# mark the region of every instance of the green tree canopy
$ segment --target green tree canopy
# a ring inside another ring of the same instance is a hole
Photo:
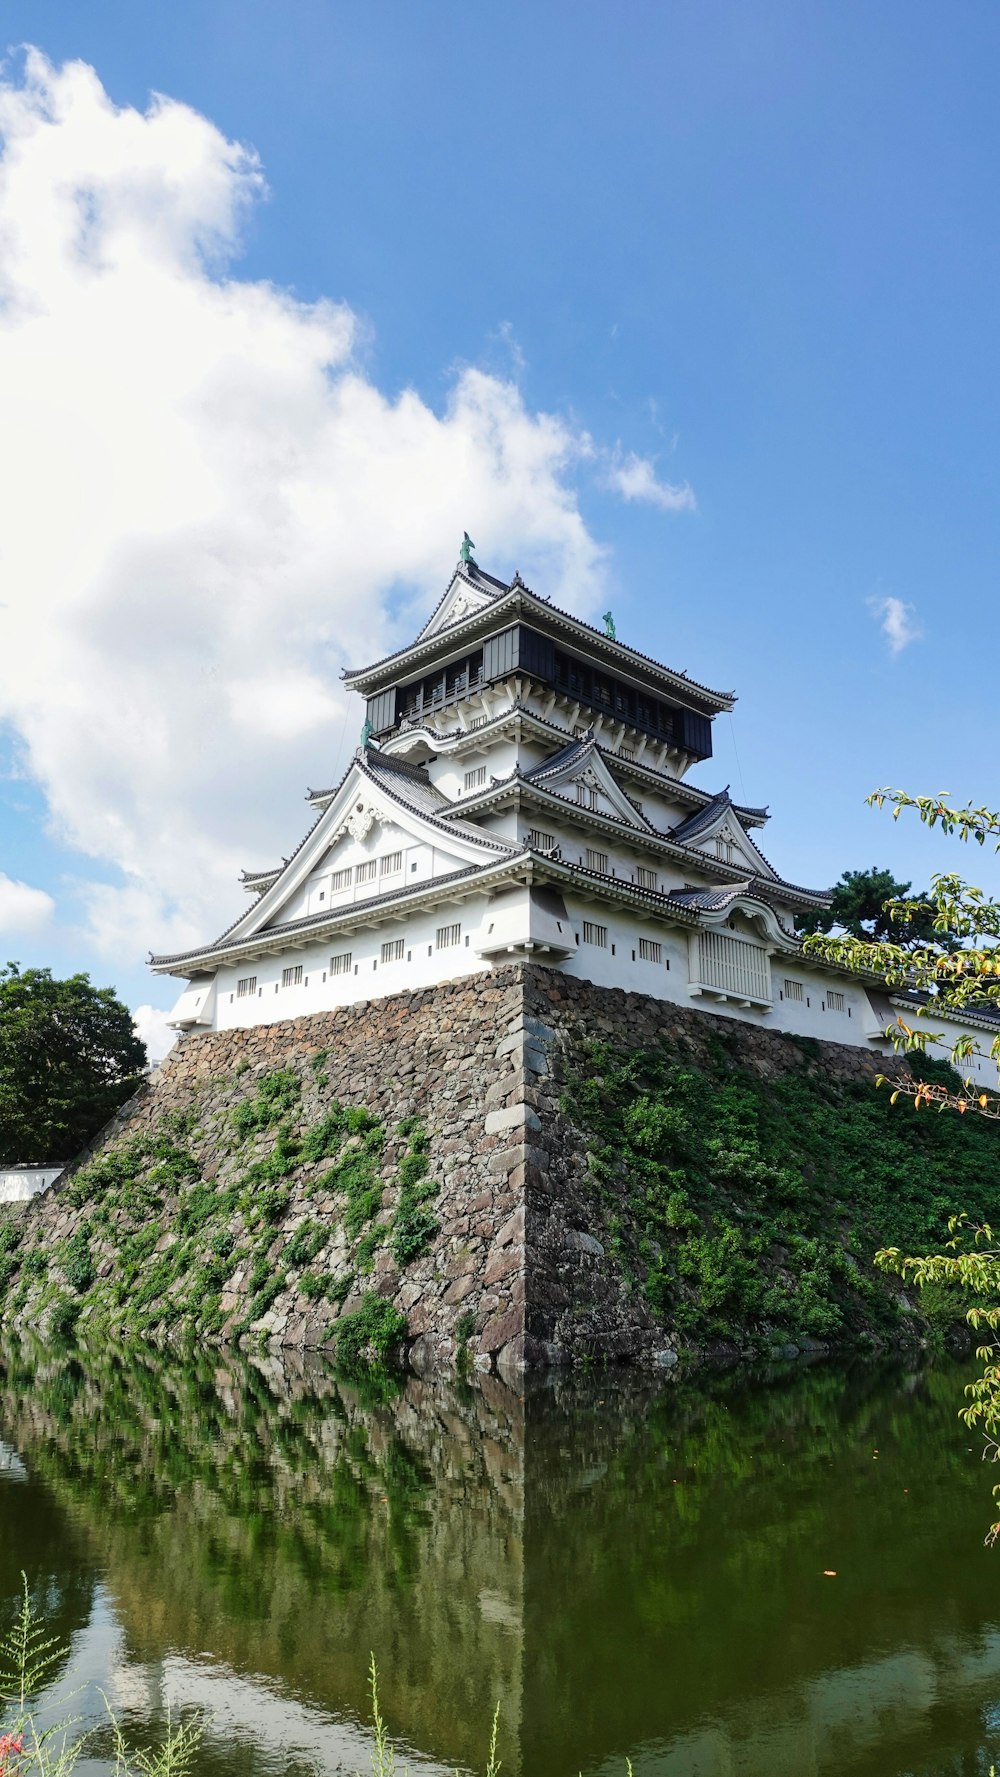
[[[867,870],[846,870],[833,888],[830,908],[805,914],[798,920],[801,933],[828,933],[837,930],[859,940],[884,940],[892,938],[904,948],[937,941],[928,894],[911,898],[911,883],[896,880],[889,869],[873,866]],[[925,905],[903,926],[893,919],[891,907],[910,898]]]
[[[910,992],[913,997],[913,1023],[903,1019],[889,1032],[897,1049],[925,1055],[929,1046],[942,1047],[946,1039],[932,1028],[935,1015],[968,1011],[995,1015],[1000,1029],[1000,903],[953,872],[933,874],[930,888],[923,896],[895,898],[884,909],[890,923],[888,935],[857,935],[842,926],[840,935],[818,932],[805,938],[804,952]],[[1000,850],[1000,813],[971,804],[956,809],[945,796],[913,796],[902,790],[880,789],[867,799],[879,808],[889,802],[897,819],[904,810],[914,810],[925,825],[941,827],[945,834]],[[941,1109],[975,1110],[994,1118],[1000,1117],[1000,1099],[974,1090],[966,1079],[963,1090],[954,1089],[953,1080],[934,1079],[928,1065],[924,1077],[900,1076],[892,1082],[896,1090],[912,1097],[918,1109],[935,1103]],[[962,1036],[950,1048],[952,1064],[959,1069],[972,1054],[989,1054],[1000,1066],[1000,1038],[987,1031],[981,1040]]]
[[[0,1164],[57,1162],[71,1160],[136,1088],[146,1063],[146,1048],[134,1031],[131,1014],[110,988],[95,988],[85,973],[57,981],[49,969],[22,969],[12,962],[0,971]]]

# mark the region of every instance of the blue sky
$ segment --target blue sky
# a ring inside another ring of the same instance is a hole
[[[865,792],[884,782],[994,801],[995,722],[990,674],[974,671],[992,641],[997,563],[996,95],[1000,18],[994,5],[743,3],[469,6],[205,0],[163,8],[8,0],[3,25],[10,47],[29,40],[56,66],[76,57],[91,65],[112,106],[145,111],[152,91],[181,102],[258,155],[268,192],[243,215],[240,256],[217,274],[350,306],[362,377],[389,404],[408,388],[440,415],[469,366],[517,386],[527,414],[549,414],[594,443],[561,472],[624,636],[709,684],[739,691],[736,715],[717,724],[717,759],[698,776],[773,809],[764,849],[796,881],[823,885],[845,868],[880,861],[919,879],[954,856],[939,837],[864,809]],[[125,849],[112,837],[86,838],[58,802],[57,765],[16,707],[8,713],[0,805],[0,871],[53,897],[54,917],[0,935],[9,956],[87,969],[135,1002],[168,1003],[171,984],[146,980],[135,922],[123,921],[121,949],[80,912],[94,885],[121,886]],[[270,862],[299,838],[305,780],[329,778],[341,747],[340,721],[306,735],[300,755],[282,754],[252,838]],[[635,455],[654,465],[660,484],[692,490],[694,508],[620,497],[613,468]],[[526,518],[508,553],[498,535],[483,563],[523,571],[539,538]],[[353,637],[349,612],[337,616],[330,663],[362,658],[377,629]],[[432,578],[423,564],[412,586],[380,580],[384,624]],[[405,524],[392,478],[366,518],[371,532]],[[442,525],[439,581],[446,579],[459,537]],[[472,509],[461,518],[480,544],[491,514]],[[897,599],[897,642],[879,627]],[[259,762],[243,784],[248,803],[259,793]],[[102,791],[99,764],[75,799]],[[126,869],[135,888],[144,868],[135,848]],[[9,578],[0,601],[23,596]]]

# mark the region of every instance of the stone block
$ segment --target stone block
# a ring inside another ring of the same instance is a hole
[[[478,1278],[472,1271],[455,1279],[444,1292],[442,1298],[443,1302],[449,1305],[455,1305],[465,1300],[477,1286]]]
[[[504,1246],[513,1242],[523,1242],[525,1223],[525,1214],[523,1204],[507,1221],[500,1229],[497,1234],[495,1244],[499,1246]]]
[[[480,1352],[493,1352],[499,1350],[519,1334],[523,1332],[523,1311],[519,1308],[511,1308],[504,1313],[493,1316],[484,1327],[479,1336],[478,1345]]]
[[[564,1235],[563,1240],[563,1245],[566,1249],[583,1253],[596,1258],[603,1258],[606,1250],[601,1242],[584,1231],[576,1229],[568,1229]]]
[[[524,1249],[519,1246],[510,1246],[502,1249],[491,1259],[484,1274],[483,1281],[486,1286],[494,1285],[522,1268],[524,1263]]]
[[[486,1134],[494,1134],[505,1133],[521,1127],[532,1132],[540,1131],[542,1126],[537,1114],[527,1105],[514,1105],[507,1108],[489,1112],[486,1117],[484,1126]]]

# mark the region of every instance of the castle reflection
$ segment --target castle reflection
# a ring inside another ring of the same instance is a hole
[[[512,1391],[489,1377],[458,1384],[419,1378],[366,1397],[314,1356],[285,1361],[125,1350],[57,1352],[9,1341],[0,1353],[0,1610],[9,1621],[22,1573],[70,1651],[61,1683],[101,1682],[138,1740],[155,1735],[168,1706],[198,1706],[210,1720],[199,1777],[287,1777],[363,1768],[367,1761],[369,1654],[378,1657],[383,1710],[412,1769],[481,1768],[496,1700],[505,1773],[536,1777],[600,1770],[689,1777],[984,1772],[1000,1750],[1000,1635],[995,1556],[982,1547],[990,1480],[956,1423],[957,1373],[823,1367],[758,1386],[732,1378],[682,1389],[612,1372]]]

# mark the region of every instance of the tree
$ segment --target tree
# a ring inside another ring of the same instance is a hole
[[[926,911],[915,914],[905,929],[893,921],[890,908],[910,896],[911,884],[897,881],[888,869],[873,866],[868,870],[846,870],[833,888],[830,908],[814,911],[801,917],[798,928],[801,933],[829,933],[836,928],[855,939],[883,941],[895,936],[897,942],[906,947],[935,941],[931,915]],[[921,906],[929,902],[926,894],[917,898]]]
[[[12,962],[0,971],[0,1164],[61,1162],[72,1159],[138,1086],[146,1061],[146,1049],[133,1028],[131,1014],[110,988],[95,989],[86,973],[58,981],[47,968],[22,970]]]
[[[977,1011],[988,1015],[1000,1009],[1000,904],[953,872],[933,876],[930,891],[915,901],[897,895],[888,907],[889,931],[864,937],[845,928],[845,936],[814,935],[805,939],[805,952],[915,993],[920,999],[912,1025],[901,1018],[890,1034],[897,1051],[914,1053],[916,1074],[878,1083],[891,1085],[894,1099],[904,1093],[918,1109],[970,1111],[1000,1121],[1000,1097],[974,1090],[968,1079],[932,1079],[924,1058],[929,1043],[941,1044],[945,1039],[918,1021],[945,1012]],[[944,1285],[973,1298],[965,1318],[974,1331],[992,1336],[976,1350],[982,1373],[966,1387],[965,1424],[982,1427],[989,1455],[1000,1461],[1000,1270],[1000,1252],[990,1226],[972,1224],[959,1213],[949,1220],[949,1239],[941,1252],[912,1257],[890,1247],[875,1255],[878,1265],[918,1285]],[[1000,813],[979,806],[952,807],[946,796],[915,796],[886,788],[873,793],[868,802],[880,808],[891,803],[895,820],[906,809],[915,811],[924,825],[941,827],[946,834],[1000,851]],[[957,1068],[981,1046],[966,1036],[951,1045],[951,1059]],[[1000,1069],[1000,1033],[989,1043],[989,1053]],[[988,1541],[1000,1538],[1000,1520],[991,1526]],[[918,928],[928,935],[915,945],[911,935]],[[993,1497],[1000,1504],[1000,1484]]]
[[[889,1033],[897,1050],[925,1055],[929,1045],[945,1046],[946,1038],[919,1020],[933,1020],[935,1012],[959,1014],[966,1010],[991,1015],[1000,1005],[1000,904],[953,871],[933,875],[929,891],[917,898],[898,897],[886,906],[892,937],[814,934],[805,939],[804,952],[913,994],[914,1024],[900,1018]],[[923,823],[984,847],[990,840],[1000,852],[1000,813],[968,804],[955,809],[945,795],[913,797],[901,790],[879,789],[868,798],[869,805],[892,804],[894,820],[906,809],[915,810]],[[940,1109],[973,1110],[1000,1121],[1000,1099],[974,1090],[967,1079],[959,1088],[954,1082],[920,1076],[919,1066],[916,1077],[902,1075],[890,1081],[895,1092],[910,1095],[918,1109],[934,1104]],[[1000,1069],[1000,1033],[991,1042],[962,1036],[949,1046],[952,1063],[958,1070],[971,1054],[988,1053]],[[915,940],[916,931],[927,935]]]

